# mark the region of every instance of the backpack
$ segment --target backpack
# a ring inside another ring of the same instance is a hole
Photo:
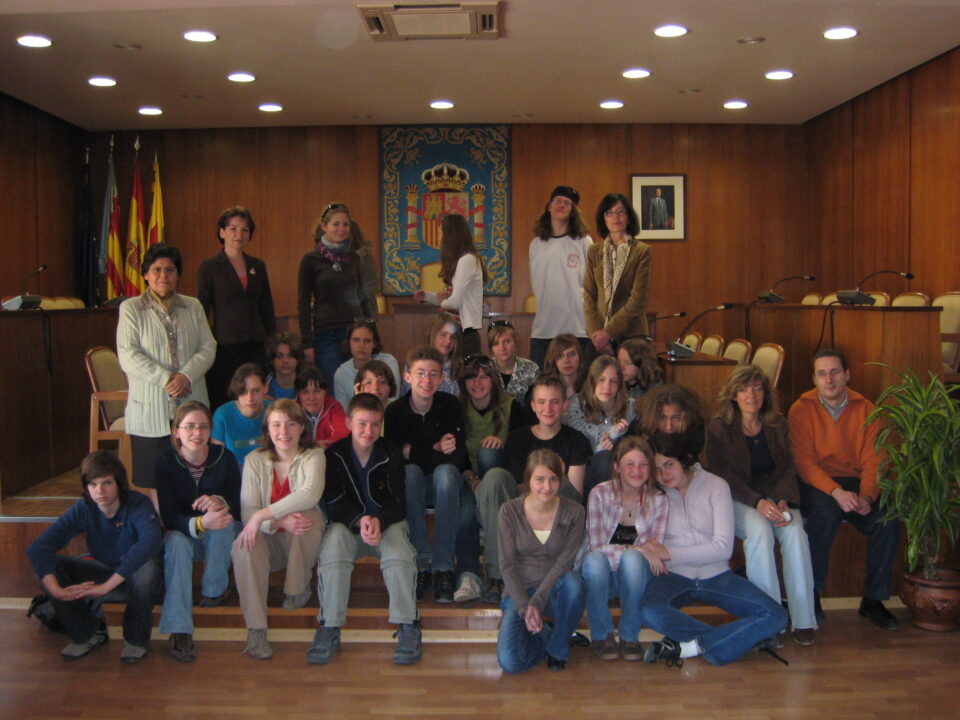
[[[66,629],[64,628],[56,614],[55,608],[51,597],[45,593],[40,593],[32,598],[31,602],[26,614],[27,617],[35,616],[47,629],[53,632],[66,634]]]

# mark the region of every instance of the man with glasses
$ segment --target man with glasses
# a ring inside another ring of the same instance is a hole
[[[867,575],[859,614],[880,628],[890,630],[899,629],[899,622],[882,604],[889,596],[892,566],[898,543],[899,527],[896,522],[885,522],[878,501],[877,473],[879,461],[874,444],[877,425],[863,426],[874,405],[862,395],[847,387],[850,375],[845,357],[838,350],[824,349],[815,354],[813,364],[815,388],[801,395],[788,412],[792,447],[801,481],[801,511],[806,520],[813,568],[817,621],[825,619],[819,598],[827,579],[830,551],[841,521],[845,520],[868,538]]]

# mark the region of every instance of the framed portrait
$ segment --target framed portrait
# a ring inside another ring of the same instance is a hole
[[[684,241],[686,237],[685,214],[685,174],[669,175],[651,174],[653,175],[631,175],[631,187],[632,203],[640,218],[640,230],[639,237],[646,242],[659,241]]]

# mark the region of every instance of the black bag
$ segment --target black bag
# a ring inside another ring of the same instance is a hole
[[[66,630],[61,623],[57,616],[51,597],[45,593],[41,593],[33,597],[25,616],[29,617],[34,616],[48,629],[53,632],[66,634]]]

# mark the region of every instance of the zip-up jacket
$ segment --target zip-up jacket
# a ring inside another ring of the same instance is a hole
[[[352,455],[352,439],[349,435],[326,449],[326,483],[323,500],[330,522],[340,522],[355,532],[359,530],[358,521],[366,512],[361,484],[356,472]],[[371,500],[377,506],[382,532],[391,524],[406,519],[404,460],[401,451],[388,440],[381,438],[376,441],[368,463],[368,481]]]

